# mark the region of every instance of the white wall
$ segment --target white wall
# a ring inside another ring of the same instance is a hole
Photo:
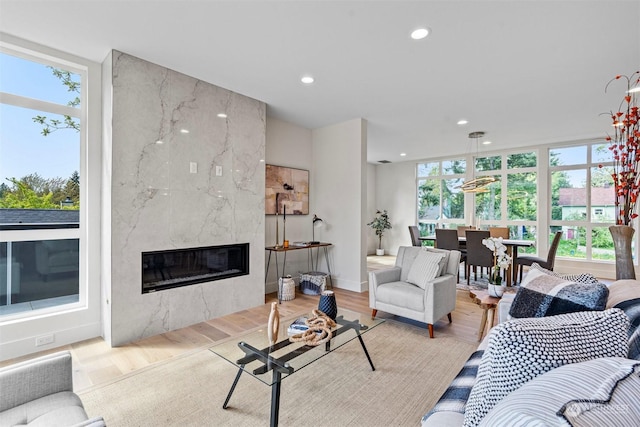
[[[314,184],[313,191],[310,196],[312,204],[326,223],[321,239],[334,244],[331,253],[332,271],[334,279],[334,286],[359,292],[365,290],[367,285],[366,270],[366,237],[365,233],[366,215],[367,174],[366,159],[366,121],[362,119],[356,119],[318,129],[312,130],[312,155],[313,163],[312,180]]]
[[[387,230],[383,236],[382,245],[390,254],[396,255],[399,246],[411,246],[411,240],[407,226],[416,224],[416,175],[414,162],[396,163],[376,165],[376,209],[387,210],[392,226],[392,230]],[[367,226],[369,238],[374,239],[377,248],[378,241],[373,229]],[[367,222],[371,221],[375,214],[375,210],[369,213]]]
[[[376,207],[377,203],[376,190],[376,180],[377,166],[373,164],[367,164],[367,198],[365,220],[365,225],[370,221],[369,216],[373,220],[373,216],[377,209]],[[375,254],[378,244],[378,239],[374,232],[370,227],[365,227],[366,243],[367,241],[366,248],[367,255]]]
[[[312,139],[311,130],[273,118],[267,118],[266,127],[266,164],[302,169],[311,171],[313,167],[312,160]],[[313,213],[323,219],[322,212],[316,212],[313,199],[309,199],[309,215],[287,215],[286,226],[286,237],[290,242],[297,241],[310,241],[312,237],[312,223]],[[297,250],[287,252],[286,273],[298,277],[300,272],[310,271],[307,261],[307,250]],[[276,230],[276,215],[265,215],[265,246],[272,246],[276,244],[275,238]],[[276,258],[273,253],[267,279],[266,292],[277,292]],[[279,214],[279,244],[282,244],[283,236],[283,218]],[[282,269],[285,254],[280,253],[278,257],[278,266]],[[314,194],[314,182],[310,173],[310,195]],[[316,240],[322,239],[322,230],[318,229],[316,233]],[[268,261],[269,253],[265,251],[265,267]],[[283,275],[282,270],[279,275]]]

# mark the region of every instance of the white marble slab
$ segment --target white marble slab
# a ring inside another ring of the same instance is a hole
[[[264,302],[264,187],[265,104],[258,101],[117,51],[112,54],[113,87],[110,195],[111,199],[111,330],[112,344],[117,345],[200,322],[218,316],[255,306]],[[239,242],[250,242],[250,275],[146,294],[141,294],[141,251],[221,245]],[[190,173],[191,162],[197,163],[197,173]],[[222,176],[216,176],[216,166],[222,167]],[[227,119],[216,117],[222,111],[228,115]]]

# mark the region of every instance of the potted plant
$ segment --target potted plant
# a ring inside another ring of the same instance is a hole
[[[638,175],[640,168],[640,114],[636,96],[640,91],[640,70],[629,76],[619,75],[610,81],[605,88],[605,92],[611,82],[618,80],[626,80],[626,91],[618,110],[608,113],[612,121],[612,134],[606,136],[613,159],[612,177],[615,189],[615,214],[616,224],[609,228],[613,238],[616,257],[616,279],[635,279],[635,270],[633,262],[631,244],[634,232],[632,225],[636,217],[637,201],[640,194],[640,179]]]
[[[503,237],[491,237],[482,240],[482,244],[493,252],[493,267],[489,279],[488,291],[490,296],[499,297],[503,295],[505,288],[502,284],[502,272],[510,266],[511,258],[507,253],[507,249],[503,242]]]
[[[377,210],[375,219],[369,223],[367,225],[373,228],[375,232],[379,239],[379,245],[376,251],[376,255],[380,256],[384,254],[384,250],[381,243],[383,235],[385,230],[392,228],[391,224],[389,220],[388,214],[386,210],[383,211]]]

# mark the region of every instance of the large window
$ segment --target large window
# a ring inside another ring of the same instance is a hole
[[[563,231],[563,238],[558,249],[557,256],[588,260],[615,260],[613,243],[608,226],[614,223],[614,188],[611,176],[612,170],[612,163],[607,143],[602,142],[577,146],[552,148],[549,152],[549,171],[552,195],[551,216],[550,224],[552,229]]]
[[[80,218],[82,170],[81,158],[86,112],[83,90],[87,72],[83,67],[36,53],[3,45],[0,51],[0,197],[0,317],[79,302],[84,290],[80,285],[80,249],[81,245]]]
[[[440,224],[451,227],[464,224],[464,217],[465,205],[464,194],[460,188],[464,180],[466,169],[466,162],[463,158],[426,163],[417,164],[417,211],[418,222],[422,235],[434,233],[435,227]]]

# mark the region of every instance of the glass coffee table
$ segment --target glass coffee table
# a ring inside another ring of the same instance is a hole
[[[375,368],[362,338],[362,334],[383,323],[383,319],[371,319],[370,315],[339,309],[336,320],[337,326],[332,329],[332,337],[328,342],[315,346],[310,346],[302,342],[292,342],[288,339],[287,328],[298,316],[280,319],[279,341],[270,347],[267,335],[267,327],[240,337],[241,342],[231,341],[210,347],[210,351],[226,360],[238,368],[238,372],[223,405],[225,410],[242,373],[245,372],[271,387],[271,404],[270,425],[274,427],[278,425],[280,393],[282,380],[353,340],[358,339],[372,370]]]

